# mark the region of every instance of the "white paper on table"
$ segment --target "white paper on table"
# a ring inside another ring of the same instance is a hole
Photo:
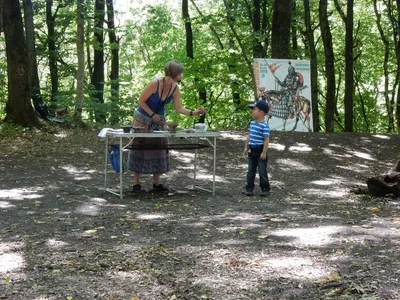
[[[112,128],[103,128],[98,135],[98,137],[106,137],[107,132],[110,131],[117,131]],[[122,128],[121,130],[123,131]]]

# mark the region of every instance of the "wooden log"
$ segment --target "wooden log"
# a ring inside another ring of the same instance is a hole
[[[397,197],[400,197],[400,160],[398,160],[395,166],[386,174],[381,176],[377,176],[371,177],[367,179],[368,192],[373,196],[385,196],[389,194],[392,194]]]

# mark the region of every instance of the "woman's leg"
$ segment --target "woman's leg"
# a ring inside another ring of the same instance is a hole
[[[134,184],[135,185],[140,184],[140,173],[138,172],[133,171],[135,172],[133,172],[134,176],[134,180],[133,178]]]
[[[160,173],[153,173],[153,184],[157,186],[160,184]]]

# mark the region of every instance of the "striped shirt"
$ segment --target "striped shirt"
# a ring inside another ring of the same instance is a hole
[[[264,144],[264,138],[268,136],[270,136],[270,128],[268,124],[264,121],[262,122],[257,122],[256,120],[252,120],[250,124],[249,133],[249,146],[263,146]]]

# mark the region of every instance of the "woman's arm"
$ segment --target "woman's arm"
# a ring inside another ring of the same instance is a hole
[[[205,114],[207,111],[207,109],[203,107],[202,106],[197,109],[193,110],[186,108],[181,105],[180,92],[179,86],[178,85],[173,95],[173,102],[174,108],[177,112],[181,114],[188,115],[192,116]]]

